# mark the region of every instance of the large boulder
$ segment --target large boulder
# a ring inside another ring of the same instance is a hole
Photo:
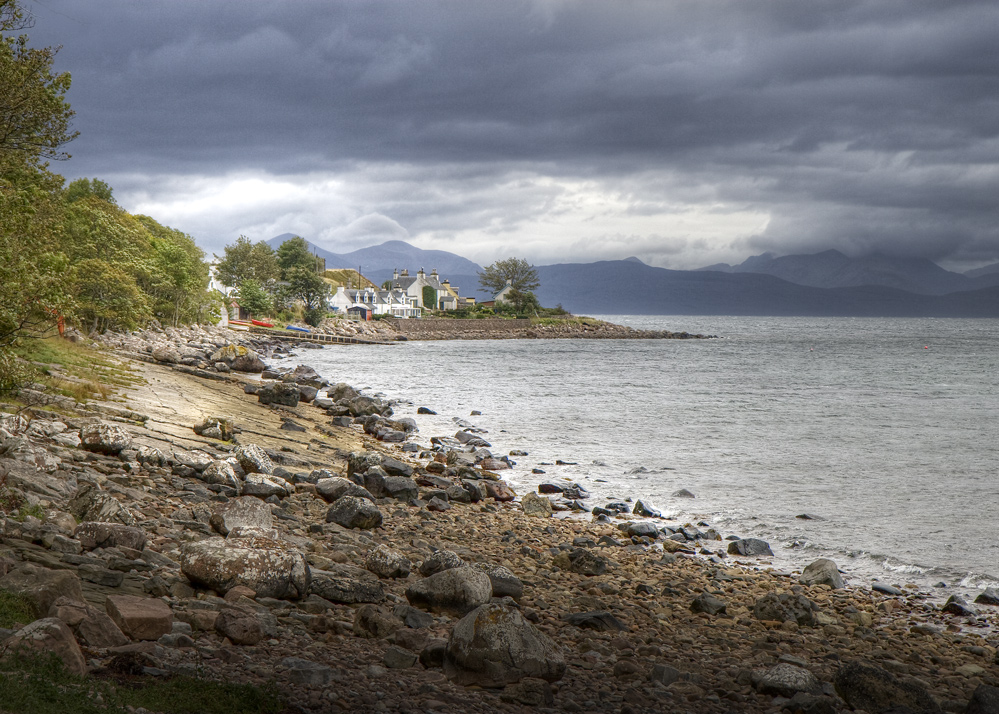
[[[109,455],[118,455],[124,450],[132,447],[132,436],[127,430],[119,426],[100,422],[86,425],[80,429],[81,447],[88,451]]]
[[[366,530],[376,528],[381,525],[383,518],[378,508],[369,500],[355,496],[345,495],[336,501],[327,512],[326,521],[336,523],[346,528],[353,528]]]
[[[827,585],[834,589],[846,587],[844,581],[835,562],[829,559],[822,558],[814,561],[804,569],[798,581],[804,585]]]
[[[753,609],[753,616],[760,621],[795,622],[801,626],[813,626],[815,621],[814,612],[818,609],[814,602],[802,595],[787,593],[778,594],[771,592],[758,599],[755,603]]]
[[[125,547],[139,551],[145,548],[147,540],[145,532],[140,527],[128,526],[119,523],[83,522],[78,525],[75,530],[75,536],[84,550],[92,550],[97,548],[118,547]]]
[[[231,417],[223,416],[208,416],[192,428],[196,434],[210,438],[227,441],[233,438],[235,431],[235,426]]]
[[[487,575],[477,568],[463,566],[440,572],[418,581],[408,588],[405,594],[411,605],[435,612],[462,616],[481,605],[488,603],[492,595],[492,585]]]
[[[274,383],[261,388],[257,391],[258,401],[262,404],[273,404],[291,407],[297,407],[301,396],[300,389],[298,385],[291,383]]]
[[[743,556],[773,556],[773,553],[768,543],[760,539],[753,538],[749,538],[730,542],[727,549],[729,554]]]
[[[87,603],[61,596],[53,605],[48,613],[48,617],[55,617],[66,623],[73,631],[78,642],[89,647],[100,649],[125,645],[130,640],[106,613]]]
[[[240,345],[228,344],[213,353],[208,360],[212,363],[224,362],[234,371],[249,373],[261,373],[266,367],[258,354],[251,349]]]
[[[316,494],[328,503],[333,503],[343,496],[348,495],[375,501],[373,495],[363,487],[346,478],[334,476],[335,477],[321,478],[316,482],[315,487]]]
[[[291,550],[279,542],[264,538],[239,539],[234,541],[213,538],[184,545],[181,554],[181,570],[190,581],[213,589],[223,595],[236,585],[244,585],[252,590],[260,597],[295,599],[303,598],[308,594],[311,577],[311,571],[303,555],[299,552]]]
[[[253,473],[272,474],[274,470],[275,466],[273,462],[263,448],[255,444],[246,444],[238,447],[233,453],[242,469],[248,474]]]
[[[551,501],[547,497],[539,495],[533,492],[529,492],[522,497],[521,504],[522,509],[525,515],[542,518],[550,518],[553,514],[553,509]]]
[[[316,570],[312,572],[311,592],[329,601],[344,604],[367,603],[380,603],[386,598],[384,589],[376,576],[364,569],[344,564],[330,564],[328,570]]]
[[[53,604],[62,597],[77,601],[84,600],[80,579],[75,572],[67,570],[51,570],[33,565],[25,564],[0,578],[0,590],[23,596],[32,604],[36,618],[47,616]]]
[[[801,667],[786,663],[780,663],[767,669],[753,672],[752,677],[753,686],[759,693],[790,698],[800,691],[808,694],[820,694],[822,690],[821,682],[809,671]]]
[[[223,607],[219,612],[214,624],[215,630],[235,644],[252,646],[257,644],[264,638],[264,629],[257,614],[248,608],[238,607]]]
[[[405,578],[410,574],[412,567],[410,560],[400,553],[383,545],[380,545],[368,552],[365,558],[365,568],[380,578]]]
[[[79,487],[75,495],[68,505],[69,512],[81,521],[92,521],[110,523],[118,523],[131,526],[136,524],[136,519],[129,509],[122,505],[120,501],[93,483],[83,482]]]
[[[506,567],[499,565],[475,564],[489,577],[492,588],[492,595],[497,598],[510,597],[518,601],[523,595],[524,587],[523,582]]]
[[[356,474],[364,474],[372,467],[380,465],[384,456],[376,452],[364,451],[366,452],[351,452],[348,457],[347,462],[347,477],[350,478]]]
[[[128,595],[109,595],[104,602],[107,613],[122,632],[134,640],[156,640],[163,635],[171,632],[173,620],[171,608],[164,601],[157,598],[140,597]]]
[[[238,477],[231,459],[224,460],[214,460],[201,472],[200,477],[205,483],[222,485],[236,490],[237,494],[242,492],[242,482]]]
[[[451,632],[444,654],[444,671],[450,679],[463,686],[502,687],[528,677],[554,682],[562,678],[566,671],[566,663],[560,648],[546,635],[529,623],[517,609],[500,604],[485,604],[478,607],[460,620]]]
[[[294,486],[278,476],[255,473],[247,473],[242,482],[242,493],[247,496],[254,496],[265,499],[271,496],[283,498],[294,492]]]
[[[853,709],[861,709],[871,714],[880,714],[889,710],[905,708],[914,712],[939,712],[940,708],[925,688],[917,682],[910,679],[903,680],[882,668],[863,662],[855,661],[846,664],[838,670],[834,678],[834,686],[837,694]]]
[[[45,653],[55,654],[62,662],[67,672],[74,675],[82,676],[87,673],[86,661],[71,629],[60,619],[52,617],[36,620],[13,634],[3,644],[3,657],[18,653],[32,654]]]
[[[419,567],[420,574],[427,577],[442,571],[449,569],[461,567],[466,564],[462,558],[455,552],[447,549],[439,549],[424,560]]]
[[[246,496],[238,498],[231,499],[215,508],[209,521],[213,529],[224,536],[237,527],[262,531],[269,531],[273,526],[273,516],[270,506],[259,499],[251,496]]]

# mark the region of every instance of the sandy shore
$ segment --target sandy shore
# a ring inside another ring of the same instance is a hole
[[[605,522],[527,515],[521,499],[460,502],[461,484],[491,480],[478,466],[462,466],[431,445],[432,434],[415,431],[401,443],[388,443],[312,404],[264,405],[244,388],[253,377],[149,360],[131,363],[144,382],[109,403],[77,413],[66,403],[25,412],[36,426],[5,438],[25,440],[31,460],[7,447],[0,459],[9,485],[43,508],[46,517],[4,520],[4,568],[14,574],[27,565],[78,574],[90,605],[106,610],[109,596],[125,593],[167,604],[173,629],[158,638],[102,648],[81,643],[91,672],[128,649],[143,651],[153,669],[250,682],[278,681],[293,712],[402,711],[791,712],[884,711],[899,704],[918,710],[964,711],[973,694],[999,685],[995,607],[973,606],[967,615],[949,615],[912,588],[893,594],[799,583],[797,574],[774,572],[764,558],[727,555],[727,542],[705,538],[686,542],[627,536],[619,526],[641,519],[625,514]],[[212,415],[231,416],[239,445],[257,444],[270,455],[290,493],[265,499],[272,518],[259,548],[299,554],[313,571],[312,592],[275,597],[234,589],[227,594],[191,580],[181,563],[190,544],[220,538],[211,517],[236,499],[234,491],[208,482],[191,455],[221,462],[233,455],[236,443],[197,435],[191,427]],[[505,568],[522,592],[492,599],[552,641],[565,670],[561,677],[530,677],[501,687],[481,686],[439,666],[443,651],[454,638],[461,614],[417,605],[412,590],[427,579],[419,571],[438,551],[450,551],[467,564]],[[377,527],[351,528],[326,520],[330,508],[312,474],[347,477],[351,455],[367,452],[391,458],[413,468],[409,498],[373,497],[383,521]],[[126,508],[149,540],[143,550],[87,546],[75,531],[73,497],[91,482]],[[133,443],[119,455],[99,455],[54,438],[84,428],[94,414],[130,433]],[[217,622],[232,607],[261,626],[263,636],[251,644],[238,644]],[[380,545],[409,562],[411,571],[402,578],[362,575]],[[137,453],[163,453],[164,462],[140,461]],[[330,598],[330,582],[338,582],[340,602]],[[143,355],[142,346],[133,342],[124,352]],[[197,339],[203,344],[220,336],[213,332]],[[54,461],[40,467],[42,450]],[[172,344],[194,337],[176,333]],[[685,526],[660,520],[658,526]]]

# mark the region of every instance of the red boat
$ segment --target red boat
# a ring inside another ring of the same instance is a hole
[[[272,323],[256,320],[252,320],[250,321],[253,325],[263,327],[270,328],[274,327]]]

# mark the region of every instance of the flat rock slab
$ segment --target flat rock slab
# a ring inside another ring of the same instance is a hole
[[[155,640],[172,631],[173,617],[170,607],[164,601],[154,598],[144,598],[126,595],[109,595],[105,602],[107,613],[122,632],[134,640]]]

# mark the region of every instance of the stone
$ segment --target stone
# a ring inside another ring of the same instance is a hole
[[[301,397],[300,387],[292,383],[273,383],[260,388],[257,393],[259,403],[265,405],[272,404],[294,408],[297,407]]]
[[[151,466],[163,466],[167,465],[167,458],[165,454],[157,448],[142,445],[137,449],[136,460],[141,464]]]
[[[754,672],[752,676],[752,682],[755,689],[762,694],[785,697],[789,698],[800,692],[811,694],[819,694],[823,691],[820,681],[807,669],[787,663],[782,662],[765,670]]]
[[[294,486],[278,476],[268,475],[260,473],[247,473],[242,482],[242,493],[246,496],[252,496],[265,499],[272,496],[279,498],[284,498],[294,492]]]
[[[406,589],[406,597],[410,604],[433,612],[451,614],[461,616],[488,602],[492,595],[492,586],[487,575],[477,568],[463,566],[438,572],[415,583]]]
[[[323,687],[329,685],[333,680],[334,674],[331,667],[302,658],[288,657],[281,660],[280,665],[284,670],[282,678],[290,683],[314,687]]]
[[[799,579],[800,584],[811,586],[816,585],[827,585],[834,589],[839,589],[845,587],[845,583],[835,562],[829,559],[822,558],[814,561],[804,569]]]
[[[659,663],[655,663],[652,667],[649,673],[649,680],[653,682],[664,686],[668,686],[680,680],[681,676],[681,672],[673,667]]]
[[[484,493],[484,497],[491,498],[499,502],[509,502],[515,500],[516,494],[514,490],[504,481],[484,479],[480,482],[480,486]]]
[[[356,636],[364,638],[385,639],[403,627],[405,623],[390,611],[373,604],[365,604],[356,610],[353,622],[353,631]]]
[[[202,472],[200,477],[205,483],[222,485],[235,489],[237,493],[242,493],[242,483],[238,477],[232,463],[228,460],[213,460]]]
[[[218,613],[214,625],[216,632],[227,638],[236,645],[257,645],[264,637],[264,631],[259,618],[254,611],[248,608],[230,606],[221,608]]]
[[[145,548],[147,541],[147,536],[141,528],[133,526],[127,526],[119,523],[83,522],[76,527],[74,535],[84,550],[93,550],[97,548],[123,547],[141,551]]]
[[[569,624],[582,629],[590,629],[601,632],[627,631],[629,629],[627,625],[610,613],[606,611],[588,611],[590,612],[574,613],[563,616],[562,619]]]
[[[974,691],[963,714],[999,714],[999,687],[992,686],[984,684],[980,684]]]
[[[66,570],[52,570],[29,564],[25,564],[0,578],[0,590],[23,596],[32,603],[36,618],[47,616],[54,603],[64,597],[74,601],[84,601],[80,578],[74,572]]]
[[[136,518],[129,509],[122,505],[120,501],[93,483],[83,482],[79,487],[74,497],[68,504],[68,510],[82,522],[91,521],[110,523],[119,523],[131,526],[136,525]]]
[[[193,427],[194,433],[207,437],[227,441],[232,439],[236,431],[232,418],[224,416],[209,416],[204,419]]]
[[[876,581],[872,583],[871,588],[874,591],[893,596],[903,596],[904,592],[900,589],[886,583]]]
[[[381,578],[405,578],[410,574],[412,565],[408,558],[397,551],[391,549],[384,545],[379,545],[368,552],[365,558],[365,568]]]
[[[346,478],[340,477],[328,477],[320,478],[316,483],[316,493],[324,500],[328,503],[333,503],[343,496],[348,495],[366,499],[373,502],[375,497],[363,487]]]
[[[155,640],[172,631],[173,617],[170,607],[158,598],[145,598],[127,595],[109,595],[104,602],[107,613],[122,632],[134,640]]]
[[[451,509],[451,507],[449,502],[437,496],[433,496],[428,503],[427,501],[426,510],[432,512],[443,512]]]
[[[275,541],[262,538],[254,538],[229,541],[218,538],[185,544],[181,551],[181,571],[191,582],[209,587],[222,595],[237,585],[243,585],[254,591],[258,597],[300,599],[308,595],[311,578],[311,571],[303,555]]]
[[[383,479],[382,485],[383,493],[387,497],[402,501],[408,501],[419,497],[419,489],[415,481],[411,478],[399,476],[390,476]]]
[[[923,686],[912,680],[902,680],[884,669],[864,662],[854,661],[843,665],[837,672],[834,678],[835,692],[853,709],[861,709],[871,714],[880,714],[894,708],[906,707],[915,712],[939,712],[939,706]]]
[[[521,507],[525,515],[532,517],[545,518],[550,518],[553,513],[553,509],[551,501],[547,497],[539,495],[533,492],[529,492],[521,498]]]
[[[671,495],[676,498],[688,498],[692,499],[696,497],[693,493],[686,489],[681,489],[675,492]]]
[[[714,596],[706,593],[698,596],[693,600],[690,606],[690,611],[694,613],[704,613],[711,615],[725,614],[727,609],[727,603]]]
[[[598,576],[606,572],[608,563],[607,559],[583,548],[575,548],[570,551],[562,551],[553,559],[553,563],[559,568],[587,576]]]
[[[130,432],[119,426],[100,422],[83,426],[80,430],[81,447],[88,451],[109,455],[117,455],[126,449],[130,449],[132,445],[132,437]]]
[[[974,616],[976,613],[960,595],[951,595],[942,608],[942,612],[958,616]]]
[[[626,524],[625,533],[630,536],[639,537],[647,537],[655,540],[659,537],[659,532],[655,524],[648,522],[634,522]]]
[[[326,521],[336,523],[346,528],[368,530],[379,527],[382,523],[383,517],[380,511],[370,500],[353,496],[345,495],[336,501],[327,512]]]
[[[489,578],[492,588],[492,596],[497,598],[508,597],[518,600],[523,596],[524,588],[523,582],[506,567],[497,565],[476,564]]]
[[[272,474],[274,470],[275,466],[273,462],[263,448],[255,444],[240,445],[233,453],[239,464],[246,474],[256,473],[267,474]]]
[[[390,669],[405,669],[413,667],[418,663],[418,655],[404,648],[396,646],[390,646],[386,651],[383,657],[383,664]]]
[[[661,517],[661,512],[650,505],[640,498],[636,502],[632,513],[641,517],[656,518]]]
[[[445,549],[441,549],[436,551],[420,564],[419,571],[422,576],[427,577],[434,574],[448,569],[462,567],[465,563],[462,558],[456,553],[450,550]]]
[[[356,474],[364,474],[372,467],[380,465],[383,459],[382,455],[376,452],[364,451],[366,452],[351,452],[348,456],[346,478],[350,478]]]
[[[49,610],[48,617],[55,617],[66,623],[73,631],[78,642],[89,647],[100,649],[125,645],[130,640],[114,622],[108,614],[85,602],[75,600],[65,597],[60,597]]]
[[[566,671],[565,657],[558,645],[524,618],[518,609],[500,604],[483,604],[466,615],[454,626],[445,649],[443,667],[448,678],[463,686],[501,687],[518,682],[527,677],[553,682],[562,678]]]
[[[762,540],[754,538],[749,538],[730,542],[726,551],[730,554],[742,556],[773,556],[773,553],[768,543]]]
[[[96,564],[84,563],[79,566],[77,570],[79,576],[81,580],[99,585],[103,587],[114,588],[121,586],[124,578],[124,573],[116,570],[112,570]]]
[[[758,621],[795,622],[801,626],[813,626],[815,622],[814,612],[818,609],[814,602],[802,595],[787,593],[777,593],[771,592],[758,599],[753,605],[753,615]]]
[[[344,604],[367,603],[380,603],[386,598],[383,587],[376,576],[364,569],[352,565],[330,563],[327,570],[312,570],[311,592],[331,602]]]
[[[992,588],[987,588],[975,598],[974,603],[979,604],[993,606],[999,606],[999,590]]]
[[[237,497],[215,507],[208,521],[214,530],[224,536],[228,535],[233,529],[239,527],[257,529],[264,531],[273,528],[274,519],[270,506],[259,499],[251,496]]]
[[[406,463],[388,456],[383,456],[379,464],[389,476],[413,477],[414,472],[413,467]]]
[[[6,657],[15,653],[53,653],[61,660],[67,672],[81,677],[87,673],[86,661],[71,629],[60,619],[53,617],[47,617],[34,621],[11,635],[3,644],[2,656]]]
[[[232,370],[249,373],[261,373],[266,367],[257,353],[247,347],[233,344],[228,344],[216,351],[210,356],[208,361],[212,363],[222,362],[228,365]]]
[[[189,467],[194,471],[200,473],[204,471],[214,460],[213,458],[204,452],[196,450],[190,451],[176,450],[173,454],[173,458],[176,464]]]

